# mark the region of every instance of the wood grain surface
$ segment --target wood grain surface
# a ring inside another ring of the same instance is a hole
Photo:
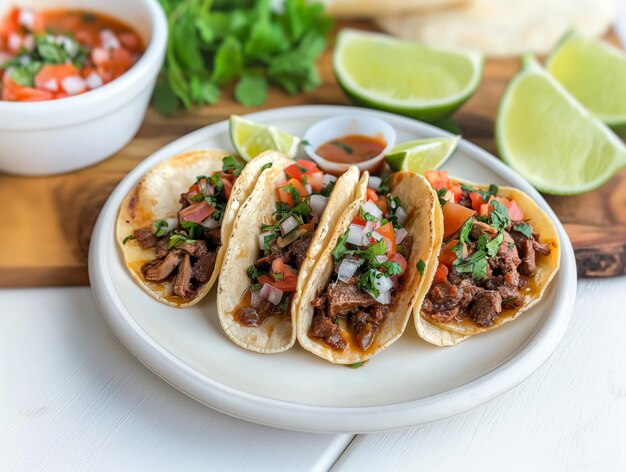
[[[27,178],[0,174],[0,193],[2,224],[0,228],[0,239],[3,248],[0,258],[0,287],[76,285],[88,284],[86,263],[91,231],[102,205],[117,183],[142,160],[169,142],[191,131],[227,118],[232,114],[243,114],[263,109],[306,104],[350,104],[337,85],[332,73],[329,49],[320,60],[322,85],[310,93],[291,96],[273,88],[265,106],[258,108],[244,108],[233,101],[231,91],[224,91],[218,105],[181,112],[173,118],[165,118],[149,109],[143,126],[134,140],[120,152],[100,164],[72,173],[49,177]],[[585,195],[573,197],[548,197],[549,202],[563,222],[575,248],[579,277],[605,277],[626,274],[626,172],[621,172],[601,188]],[[486,60],[483,80],[475,95],[452,116],[465,138],[497,155],[493,137],[493,125],[499,100],[507,83],[519,69],[518,60]],[[366,23],[349,24],[372,29]],[[617,42],[612,34],[608,39]]]

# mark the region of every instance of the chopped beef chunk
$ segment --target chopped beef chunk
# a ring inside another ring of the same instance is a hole
[[[176,246],[176,249],[181,250],[196,258],[200,258],[206,255],[208,252],[206,243],[202,240],[197,240],[190,243],[186,243]]]
[[[160,238],[156,244],[156,257],[158,258],[162,258],[166,256],[169,251],[168,246],[168,238]]]
[[[329,316],[334,319],[336,316],[345,315],[356,310],[368,307],[377,304],[376,300],[366,293],[359,290],[356,284],[349,284],[342,281],[337,281],[334,285],[330,283],[327,289],[328,304],[329,310]]]
[[[252,327],[256,327],[262,324],[266,318],[276,315],[282,315],[286,314],[282,310],[281,306],[272,304],[270,301],[263,299],[259,301],[258,306],[242,306],[237,309],[234,314],[234,317],[237,322],[245,326]],[[290,313],[288,309],[286,313]]]
[[[312,240],[312,234],[305,237],[301,237],[297,239],[287,246],[288,250],[286,256],[287,264],[299,269],[305,261],[307,252]]]
[[[365,351],[370,347],[373,342],[388,311],[388,306],[386,305],[376,304],[370,312],[359,311],[350,317],[350,326],[356,335],[356,341],[360,348]]]
[[[142,249],[146,249],[154,247],[158,243],[158,239],[153,233],[151,227],[143,227],[135,230],[133,234],[134,238]]]
[[[520,252],[522,258],[521,262],[519,266],[519,272],[524,275],[528,276],[533,274],[536,269],[536,260],[535,251],[532,239],[525,238],[524,240],[519,242]]]
[[[502,298],[502,307],[505,309],[511,309],[519,307],[522,305],[524,300],[517,287],[512,286],[507,284],[504,284],[497,287],[497,290],[500,294]]]
[[[173,287],[173,293],[184,300],[190,300],[195,296],[196,292],[191,282],[192,276],[192,271],[191,262],[189,254],[184,254],[182,261],[179,265],[177,274],[174,280]]]
[[[191,205],[188,199],[188,193],[184,193],[180,195],[179,202],[181,205],[181,209],[183,209]]]
[[[211,247],[215,247],[216,248],[222,245],[221,236],[221,228],[220,227],[216,228],[210,229],[205,230],[204,235]]]
[[[464,289],[459,286],[448,283],[437,283],[431,287],[426,300],[422,308],[432,319],[438,322],[446,322],[450,321],[458,315],[461,308],[461,303],[464,296]]]
[[[405,236],[405,237],[399,245],[398,243],[396,250],[406,258],[410,255],[412,249],[413,241],[413,237],[410,235]]]
[[[541,243],[536,239],[533,239],[533,245],[535,252],[543,256],[547,256],[551,253],[551,249],[550,248],[547,244]]]
[[[484,327],[490,326],[502,310],[502,299],[499,292],[490,290],[482,290],[476,294],[474,301],[470,307],[470,315],[477,325]]]
[[[472,208],[472,204],[470,196],[470,192],[466,190],[463,190],[461,196],[459,203],[460,205],[470,209]]]
[[[272,261],[271,256],[266,256],[261,258],[260,258],[256,261],[255,261],[254,265],[256,269],[264,271],[268,271],[270,270]]]
[[[192,275],[194,279],[201,283],[205,283],[209,281],[214,269],[217,254],[214,252],[208,252],[197,259],[192,268]]]
[[[162,259],[155,259],[155,260],[145,264],[141,269],[146,280],[154,282],[160,282],[165,280],[169,277],[182,261],[184,253],[176,250],[172,250]]]
[[[472,229],[470,233],[470,237],[477,241],[482,234],[487,234],[491,238],[496,235],[497,235],[497,231],[491,226],[483,222],[475,220],[472,225]]]
[[[347,343],[341,334],[339,326],[332,321],[328,316],[326,310],[326,305],[327,299],[325,294],[315,298],[311,303],[314,308],[314,316],[309,331],[309,336],[320,340],[336,351],[344,351],[347,347]]]

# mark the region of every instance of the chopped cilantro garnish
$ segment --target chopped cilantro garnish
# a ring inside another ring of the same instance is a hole
[[[272,273],[271,275],[275,282],[276,281],[282,281],[284,278],[284,274],[282,273]]]
[[[423,276],[426,264],[425,263],[422,259],[421,259],[417,262],[416,267],[420,276]]]
[[[358,281],[357,286],[360,290],[367,292],[371,294],[375,297],[378,297],[380,294],[379,290],[376,288],[375,283],[376,278],[382,273],[374,269],[370,269],[361,274]]]
[[[447,202],[444,198],[448,190],[445,188],[443,188],[436,191],[437,193],[438,199],[441,206],[443,208]]]
[[[499,189],[497,185],[493,184],[490,185],[487,191],[484,191],[465,184],[461,184],[461,188],[466,191],[480,194],[484,202],[487,203],[491,197],[496,197]]]
[[[291,195],[292,199],[292,201],[294,204],[299,201],[300,195],[300,191],[292,184],[288,184],[288,185],[281,187],[281,190]]]
[[[323,187],[320,193],[324,196],[327,197],[329,197],[336,183],[336,181],[332,181],[327,184],[327,185]]]
[[[223,158],[222,165],[222,170],[226,173],[233,174],[231,175],[239,176],[241,172],[245,165],[245,163],[240,163],[234,156],[230,155]]]
[[[271,162],[264,164],[261,168],[261,172],[267,169],[272,167],[273,163]]]
[[[347,230],[340,239],[335,247],[332,252],[333,259],[337,262],[342,259],[345,254],[347,253],[347,249],[346,244],[349,232]]]
[[[489,213],[491,222],[490,223],[492,227],[496,229],[496,231],[500,231],[507,227],[511,224],[507,207],[503,204],[496,200],[492,200],[491,205],[493,206],[494,210]]]
[[[190,239],[199,239],[203,234],[205,228],[199,224],[189,221],[180,222],[180,226],[187,231]]]
[[[528,238],[532,238],[532,228],[529,224],[525,223],[514,225],[513,229],[521,233]]]
[[[253,265],[252,265],[248,267],[247,272],[247,273],[250,278],[250,279],[254,280],[258,279],[259,276],[263,274],[260,270],[259,270]]]
[[[308,140],[304,139],[301,140],[301,145],[304,146],[309,146],[310,144],[310,142]]]
[[[359,211],[360,217],[366,221],[376,221],[379,219],[378,218],[368,212],[365,212],[361,206],[359,209]]]
[[[130,240],[134,240],[135,238],[135,236],[131,234],[125,237],[122,242],[124,245]]]
[[[357,362],[352,364],[348,364],[347,367],[355,369],[360,367],[364,365],[368,361],[360,361],[362,362]]]
[[[191,239],[187,236],[179,232],[175,231],[170,237],[167,248],[170,249],[182,244],[190,244],[196,241]]]

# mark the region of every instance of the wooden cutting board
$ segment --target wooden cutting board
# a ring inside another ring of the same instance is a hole
[[[258,110],[241,107],[232,100],[230,92],[224,92],[218,105],[180,113],[174,118],[164,118],[150,110],[137,137],[119,153],[103,163],[69,174],[51,177],[31,178],[0,175],[1,226],[0,287],[79,285],[88,284],[87,258],[90,235],[100,209],[118,182],[143,159],[169,142],[196,129],[227,118],[232,114],[242,114]],[[575,249],[579,275],[585,277],[605,277],[626,274],[626,172],[621,172],[603,187],[586,195],[571,197],[546,197],[564,224]],[[499,99],[506,85],[518,70],[518,60],[487,60],[483,77],[479,90],[453,117],[466,139],[497,155],[493,137],[493,124]],[[320,61],[322,85],[311,93],[290,97],[278,90],[272,90],[267,104],[262,109],[305,104],[350,104],[336,83],[332,73],[329,49]],[[350,24],[370,28],[368,24]],[[609,40],[616,42],[614,35],[609,35]]]

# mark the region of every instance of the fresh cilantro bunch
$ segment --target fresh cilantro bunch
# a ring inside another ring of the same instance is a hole
[[[270,0],[213,0],[159,0],[168,17],[169,35],[165,64],[154,92],[152,103],[156,110],[165,115],[174,115],[181,103],[186,109],[194,105],[216,104],[222,88],[234,83],[234,96],[243,106],[257,106],[266,102],[269,84],[278,85],[290,94],[311,90],[319,85],[320,80],[315,62],[325,47],[328,33],[332,25],[331,19],[325,14],[323,5],[302,0],[285,0],[280,11],[273,11]]]

